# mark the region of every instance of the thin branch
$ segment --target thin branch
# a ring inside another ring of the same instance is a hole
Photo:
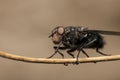
[[[69,58],[65,59],[54,59],[40,58],[34,58],[21,56],[8,53],[0,51],[0,56],[6,58],[14,60],[26,62],[33,63],[40,63],[55,64],[59,64],[68,63],[72,63],[76,62],[76,59],[75,58],[73,59],[74,58],[68,59]],[[120,60],[120,55],[115,55],[111,56],[107,56],[97,57],[83,58],[79,58],[78,62],[81,63],[85,63],[96,62],[111,61]]]

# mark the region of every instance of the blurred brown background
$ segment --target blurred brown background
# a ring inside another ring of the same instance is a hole
[[[59,25],[66,26],[72,25],[73,26],[78,26],[82,25],[87,26],[91,29],[111,30],[116,31],[120,31],[120,0],[0,0],[0,51],[2,51],[9,52],[14,54],[32,57],[47,57],[52,54],[54,50],[53,49],[52,47],[53,45],[51,41],[52,40],[47,37],[53,28]],[[68,67],[58,64],[41,64],[27,63],[0,58],[0,80],[120,80],[120,61],[103,62],[101,63],[93,64],[93,63],[74,65],[69,65]],[[120,43],[119,41],[120,37],[118,36],[112,36],[104,35],[107,44],[103,50],[102,51],[102,52],[115,55],[116,54],[120,54]],[[98,54],[94,51],[94,50],[86,50],[89,54],[91,56],[102,56]],[[53,57],[56,58],[61,58],[61,56],[57,55]],[[85,57],[82,53],[79,57]],[[70,56],[68,56],[65,52],[65,56],[70,58]]]

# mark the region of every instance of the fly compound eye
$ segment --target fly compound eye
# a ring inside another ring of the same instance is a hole
[[[62,35],[64,32],[64,28],[61,26],[57,28],[59,29],[57,30],[58,34]]]

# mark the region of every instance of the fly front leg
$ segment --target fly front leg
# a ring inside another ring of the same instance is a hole
[[[58,50],[57,51],[62,57],[63,59],[64,57],[63,53]],[[59,47],[60,50],[64,50],[68,48],[66,47]],[[52,47],[56,50],[58,47],[56,46]]]
[[[60,42],[58,46],[55,48],[54,47],[55,51],[51,56],[47,57],[50,58],[51,58],[58,52],[62,57],[63,59],[64,57],[64,56],[59,50],[59,49],[62,44],[62,42]]]

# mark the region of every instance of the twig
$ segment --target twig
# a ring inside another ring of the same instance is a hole
[[[33,63],[40,63],[55,64],[59,64],[68,63],[72,63],[76,62],[76,59],[71,58],[71,59],[66,58],[68,59],[54,59],[40,58],[34,58],[21,56],[8,53],[0,51],[0,56],[6,58],[14,60],[26,62]],[[107,56],[97,57],[83,58],[79,58],[78,62],[81,63],[85,63],[96,62],[111,61],[120,60],[120,55],[115,55],[111,56]]]

